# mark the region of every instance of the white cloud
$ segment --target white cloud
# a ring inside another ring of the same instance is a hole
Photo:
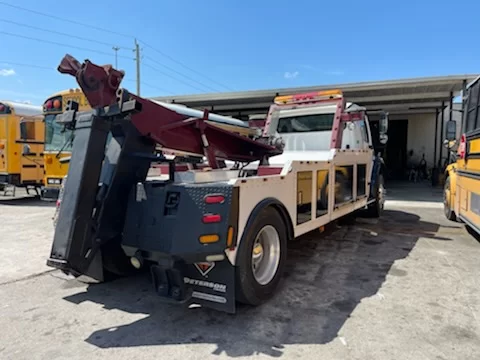
[[[14,69],[0,69],[0,76],[4,76],[5,77],[10,76],[14,76],[16,73]]]
[[[336,71],[327,71],[326,74],[329,75],[344,75],[344,71],[338,70]]]
[[[289,79],[293,79],[298,77],[299,73],[300,72],[296,71],[294,72],[285,72],[284,74],[284,78]]]
[[[325,75],[336,76],[340,76],[345,74],[346,73],[342,70],[336,70],[324,71],[313,66],[308,64],[302,64],[304,65],[299,65],[303,68],[310,71],[319,72],[323,73]]]
[[[300,65],[302,68],[313,71],[317,71],[319,70],[315,67],[311,65],[305,64],[304,65]]]
[[[15,102],[22,103],[30,105],[33,103],[29,100],[15,100]]]

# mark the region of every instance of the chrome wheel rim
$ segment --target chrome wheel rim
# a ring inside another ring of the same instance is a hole
[[[382,180],[379,184],[378,191],[378,201],[380,205],[381,209],[385,208],[384,207],[385,197],[385,190],[384,185]]]
[[[271,225],[265,225],[258,233],[255,239],[252,251],[252,271],[255,279],[259,284],[264,285],[268,284],[274,277],[278,268],[280,260],[280,241],[278,231]]]
[[[449,200],[448,200],[450,196],[450,186],[449,182],[447,182],[445,183],[444,192],[444,197],[443,201],[444,205],[444,213],[448,215],[450,208]]]

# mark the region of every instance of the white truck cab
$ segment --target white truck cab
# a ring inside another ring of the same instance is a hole
[[[329,157],[331,150],[330,143],[331,145],[332,130],[336,109],[336,105],[326,104],[320,104],[316,106],[303,108],[279,110],[270,126],[275,128],[275,134],[283,139],[285,144],[284,151],[281,155],[273,157],[269,159],[270,164],[282,164],[289,160],[323,160]],[[341,149],[367,149],[372,148],[372,142],[370,128],[366,116],[364,120],[346,123],[343,132]],[[351,103],[346,103],[347,109],[359,106]]]

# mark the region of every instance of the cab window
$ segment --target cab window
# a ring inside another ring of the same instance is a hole
[[[318,114],[295,116],[287,117],[283,117],[279,119],[277,129],[278,133],[293,133],[306,132],[329,131],[332,129],[334,117],[334,113],[329,113],[325,114]]]
[[[468,98],[465,121],[465,132],[469,132],[480,128],[479,113],[480,109],[479,108],[480,103],[479,102],[479,98],[480,80],[471,87],[469,91]]]

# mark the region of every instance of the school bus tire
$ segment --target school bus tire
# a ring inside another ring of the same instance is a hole
[[[446,218],[451,221],[457,221],[457,218],[455,213],[453,209],[452,210],[451,202],[452,198],[451,197],[451,183],[450,176],[447,175],[446,179],[445,179],[443,195],[444,213]]]

